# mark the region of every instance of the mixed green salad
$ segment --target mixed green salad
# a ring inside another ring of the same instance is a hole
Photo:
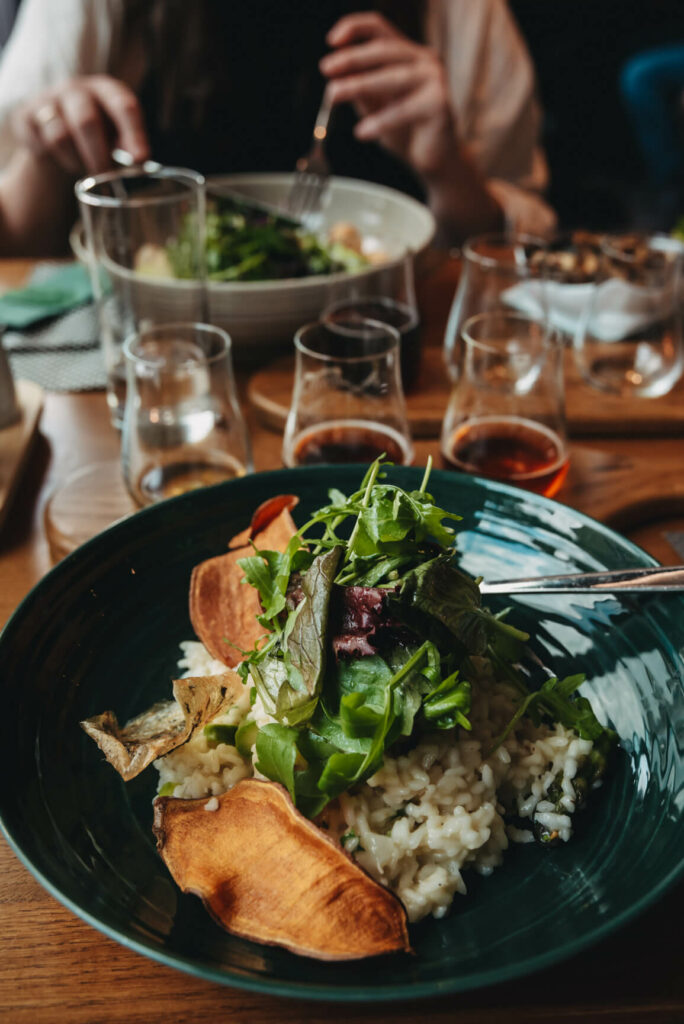
[[[218,282],[275,280],[330,274],[343,271],[354,272],[368,266],[368,260],[360,253],[338,241],[330,243],[322,242],[318,236],[305,230],[299,222],[279,212],[233,195],[212,198],[208,206],[205,229],[207,272],[209,279]],[[196,228],[193,217],[189,214],[179,236],[167,246],[166,253],[174,276],[181,278],[196,278],[195,242]]]
[[[259,773],[286,786],[296,806],[308,817],[316,817],[333,798],[376,773],[387,750],[410,749],[426,731],[470,729],[471,691],[483,675],[510,684],[517,694],[517,710],[487,756],[502,743],[521,717],[561,723],[595,744],[581,772],[580,788],[586,792],[603,772],[617,737],[598,722],[587,699],[575,693],[584,676],[535,680],[521,666],[528,635],[482,606],[478,582],[456,568],[452,522],[461,517],[436,506],[428,490],[429,464],[419,490],[407,492],[386,480],[385,464],[378,460],[370,466],[358,491],[349,496],[332,489],[327,503],[295,534],[284,552],[258,550],[239,562],[247,582],[258,589],[263,610],[260,620],[267,636],[244,656],[238,670],[275,722],[258,727],[249,717],[238,727],[234,742],[247,752],[255,742]]]

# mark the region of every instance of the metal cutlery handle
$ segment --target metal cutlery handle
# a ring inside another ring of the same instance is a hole
[[[599,592],[645,592],[684,591],[684,565],[679,566],[640,568],[622,570],[546,576],[534,578],[483,582],[480,587],[482,594],[546,593]]]
[[[313,134],[314,139],[318,142],[323,142],[327,136],[328,128],[333,108],[330,89],[326,86],[316,118]]]

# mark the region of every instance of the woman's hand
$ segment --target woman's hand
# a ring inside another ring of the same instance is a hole
[[[503,228],[502,208],[488,189],[481,173],[458,138],[456,120],[451,106],[446,72],[436,53],[428,47],[413,43],[377,12],[364,12],[343,17],[329,32],[327,39],[334,52],[321,59],[320,68],[329,81],[328,87],[332,103],[352,102],[360,118],[354,130],[359,139],[377,141],[408,163],[424,181],[429,205],[437,218],[441,241],[456,244],[473,233]]]
[[[427,181],[442,174],[452,161],[458,148],[455,118],[451,107],[445,70],[436,53],[428,47],[413,43],[377,12],[364,12],[343,17],[329,32],[327,41],[335,51],[323,58],[320,64],[321,71],[329,80],[330,97],[334,104],[347,102],[353,104],[360,118],[354,130],[359,139],[377,141],[406,161]]]
[[[133,91],[121,81],[105,75],[74,77],[43,92],[18,109],[13,116],[13,129],[17,139],[38,156],[48,155],[68,174],[97,173],[112,167],[111,148],[118,147],[129,152],[136,163],[149,158],[149,148],[141,107]]]

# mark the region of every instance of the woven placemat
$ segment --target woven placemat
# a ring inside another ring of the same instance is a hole
[[[21,330],[6,329],[1,341],[8,355],[14,379],[30,380],[49,392],[82,391],[103,389],[106,385],[106,372],[99,338],[100,334],[97,310],[94,302],[77,307],[62,315]],[[31,285],[40,285],[49,280],[55,272],[55,263],[47,262],[37,266],[30,278]]]
[[[95,305],[89,305],[74,310],[52,321],[24,331],[7,331],[3,338],[3,344],[9,357],[14,379],[28,379],[51,391],[80,391],[102,389],[106,384],[106,373],[99,338],[99,326]]]

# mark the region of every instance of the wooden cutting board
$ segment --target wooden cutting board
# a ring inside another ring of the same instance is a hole
[[[573,437],[590,435],[615,436],[664,435],[675,436],[684,435],[684,379],[667,395],[660,398],[623,398],[594,390],[584,383],[576,370],[572,351],[565,352],[566,406],[569,432]],[[414,437],[438,437],[448,399],[449,383],[440,347],[427,347],[423,350],[418,385],[407,396],[408,415]],[[278,432],[283,430],[291,399],[294,358],[287,355],[254,374],[249,381],[248,398],[262,423]]]

